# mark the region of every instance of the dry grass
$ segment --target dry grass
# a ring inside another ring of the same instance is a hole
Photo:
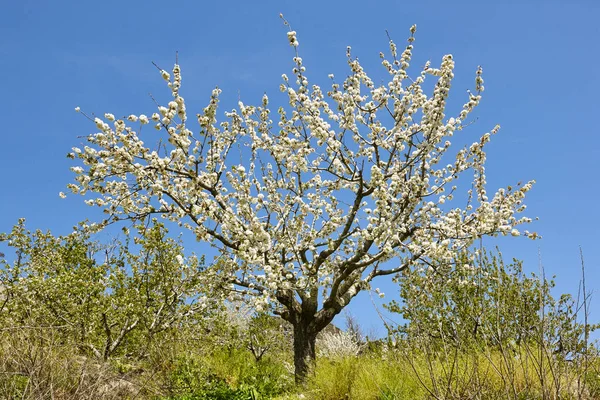
[[[36,399],[100,399],[104,400],[134,398],[144,394],[147,390],[140,386],[138,379],[128,374],[119,373],[113,365],[80,355],[75,346],[64,339],[57,328],[20,327],[2,330],[0,344],[0,398]]]

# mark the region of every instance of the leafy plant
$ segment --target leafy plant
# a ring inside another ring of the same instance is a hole
[[[138,240],[136,252],[128,239],[123,243],[116,240],[108,246],[91,241],[89,235],[80,229],[68,235],[55,237],[49,232],[28,232],[24,220],[20,220],[10,233],[2,235],[0,239],[16,250],[15,260],[11,264],[5,259],[0,260],[0,281],[6,298],[0,317],[6,324],[55,327],[66,341],[104,360],[128,353],[142,357],[149,344],[163,332],[176,328],[185,320],[192,320],[208,310],[209,300],[203,296],[202,276],[204,269],[203,260],[193,256],[184,258],[182,246],[168,237],[166,227],[157,223],[145,229],[143,237]]]

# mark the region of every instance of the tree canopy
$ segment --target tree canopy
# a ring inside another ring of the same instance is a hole
[[[478,105],[484,88],[481,67],[476,70],[474,88],[458,115],[446,116],[446,107],[455,67],[452,55],[445,55],[435,68],[429,61],[414,78],[409,75],[416,26],[412,26],[408,43],[401,52],[390,39],[388,57],[381,53],[382,65],[390,80],[377,85],[347,48],[348,75],[340,81],[330,74],[331,86],[327,92],[309,81],[296,32],[290,29],[287,36],[294,52],[292,77],[283,74],[281,88],[289,100],[273,115],[267,94],[259,105],[248,105],[240,101],[237,108],[224,113],[225,118],[220,120],[218,110],[221,89],[214,88],[207,106],[196,117],[198,125],[191,124],[182,90],[181,66],[175,64],[172,73],[159,69],[172,95],[172,100],[146,115],[132,115],[119,120],[112,114],[92,118],[98,130],[87,137],[88,145],[68,155],[82,162],[72,168],[77,177],[69,187],[72,192],[91,196],[86,203],[103,208],[108,217],[94,228],[122,220],[141,220],[157,215],[177,223],[193,232],[198,240],[209,242],[220,251],[221,257],[213,278],[224,279],[233,297],[246,296],[259,310],[274,306],[274,311],[293,324],[296,342],[296,371],[305,374],[308,360],[314,357],[314,338],[360,291],[370,288],[370,283],[379,276],[394,276],[414,264],[452,263],[458,250],[465,249],[483,235],[524,235],[535,239],[537,234],[519,230],[519,226],[532,220],[519,214],[525,210],[523,199],[534,181],[499,189],[492,195],[487,194],[485,170],[485,146],[500,127],[496,126],[466,147],[454,151],[450,139],[469,125],[469,116]],[[471,180],[465,202],[455,200],[460,178]],[[434,79],[433,93],[426,94],[426,82]]]

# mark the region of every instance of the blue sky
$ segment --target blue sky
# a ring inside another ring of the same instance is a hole
[[[388,49],[385,29],[402,46],[412,24],[417,24],[413,69],[415,74],[427,59],[438,64],[444,54],[453,53],[456,65],[451,101],[455,108],[461,106],[472,83],[477,65],[483,65],[486,90],[474,124],[463,135],[471,142],[498,123],[503,127],[489,147],[487,170],[489,190],[535,178],[537,183],[527,199],[529,216],[541,218],[530,227],[544,237],[534,242],[521,238],[499,241],[505,256],[524,259],[527,270],[538,270],[538,249],[547,275],[557,274],[558,291],[576,292],[580,276],[579,245],[584,249],[588,287],[600,292],[599,210],[596,199],[600,197],[598,153],[600,142],[597,118],[599,106],[600,78],[597,71],[600,60],[600,2],[591,0],[453,1],[329,1],[284,1],[174,2],[106,0],[102,2],[23,0],[3,3],[0,30],[0,117],[4,124],[0,152],[0,231],[8,231],[19,217],[26,217],[30,228],[50,229],[56,233],[66,234],[82,218],[98,216],[75,195],[63,200],[57,196],[73,178],[65,154],[84,140],[79,137],[95,131],[94,125],[72,110],[77,106],[90,113],[112,112],[118,115],[151,113],[154,106],[147,93],[169,96],[151,61],[169,70],[178,51],[183,73],[183,91],[190,109],[204,107],[215,84],[223,89],[223,112],[240,98],[246,103],[257,103],[264,92],[276,95],[282,73],[291,73],[293,52],[287,43],[286,30],[278,16],[281,11],[298,33],[301,54],[314,83],[327,84],[327,74],[346,75],[345,50],[348,44],[374,77],[385,77],[377,54]],[[368,296],[358,297],[351,309],[367,330],[381,330]],[[600,321],[600,307],[592,306],[592,320]],[[381,285],[392,296],[391,285]],[[201,244],[189,243],[201,252]]]

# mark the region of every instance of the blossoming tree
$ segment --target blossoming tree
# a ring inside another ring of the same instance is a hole
[[[483,89],[482,70],[476,70],[475,89],[458,115],[449,119],[444,112],[453,76],[454,62],[451,55],[444,56],[438,69],[427,63],[414,80],[406,73],[412,56],[415,26],[403,52],[390,40],[390,58],[380,55],[390,82],[379,85],[373,82],[347,48],[349,75],[340,85],[331,74],[331,89],[326,93],[318,86],[309,84],[302,58],[298,54],[297,34],[290,29],[287,36],[295,52],[292,80],[284,74],[281,89],[290,100],[273,117],[266,94],[259,106],[245,105],[224,113],[225,119],[218,123],[219,88],[213,90],[209,103],[197,117],[198,127],[192,127],[181,90],[181,66],[159,71],[172,92],[173,100],[152,114],[117,119],[110,113],[94,120],[99,131],[87,137],[88,146],[73,149],[69,156],[83,163],[72,168],[77,180],[68,186],[73,193],[96,194],[85,202],[103,208],[109,217],[98,226],[122,220],[139,220],[158,214],[192,231],[199,241],[208,241],[222,252],[213,277],[224,280],[231,294],[250,298],[259,310],[268,307],[294,326],[294,360],[297,380],[302,381],[315,355],[315,337],[359,292],[369,289],[374,278],[395,276],[415,263],[451,262],[456,251],[464,248],[483,235],[526,235],[534,238],[536,234],[518,230],[517,226],[531,220],[517,215],[525,209],[522,200],[534,182],[498,190],[490,199],[486,191],[484,148],[498,127],[483,135],[470,146],[449,153],[451,136],[463,129],[470,113],[479,103]],[[451,205],[460,175],[473,181],[459,207]],[[423,92],[426,78],[436,80],[432,95]],[[164,134],[161,139],[145,129],[148,123]]]

